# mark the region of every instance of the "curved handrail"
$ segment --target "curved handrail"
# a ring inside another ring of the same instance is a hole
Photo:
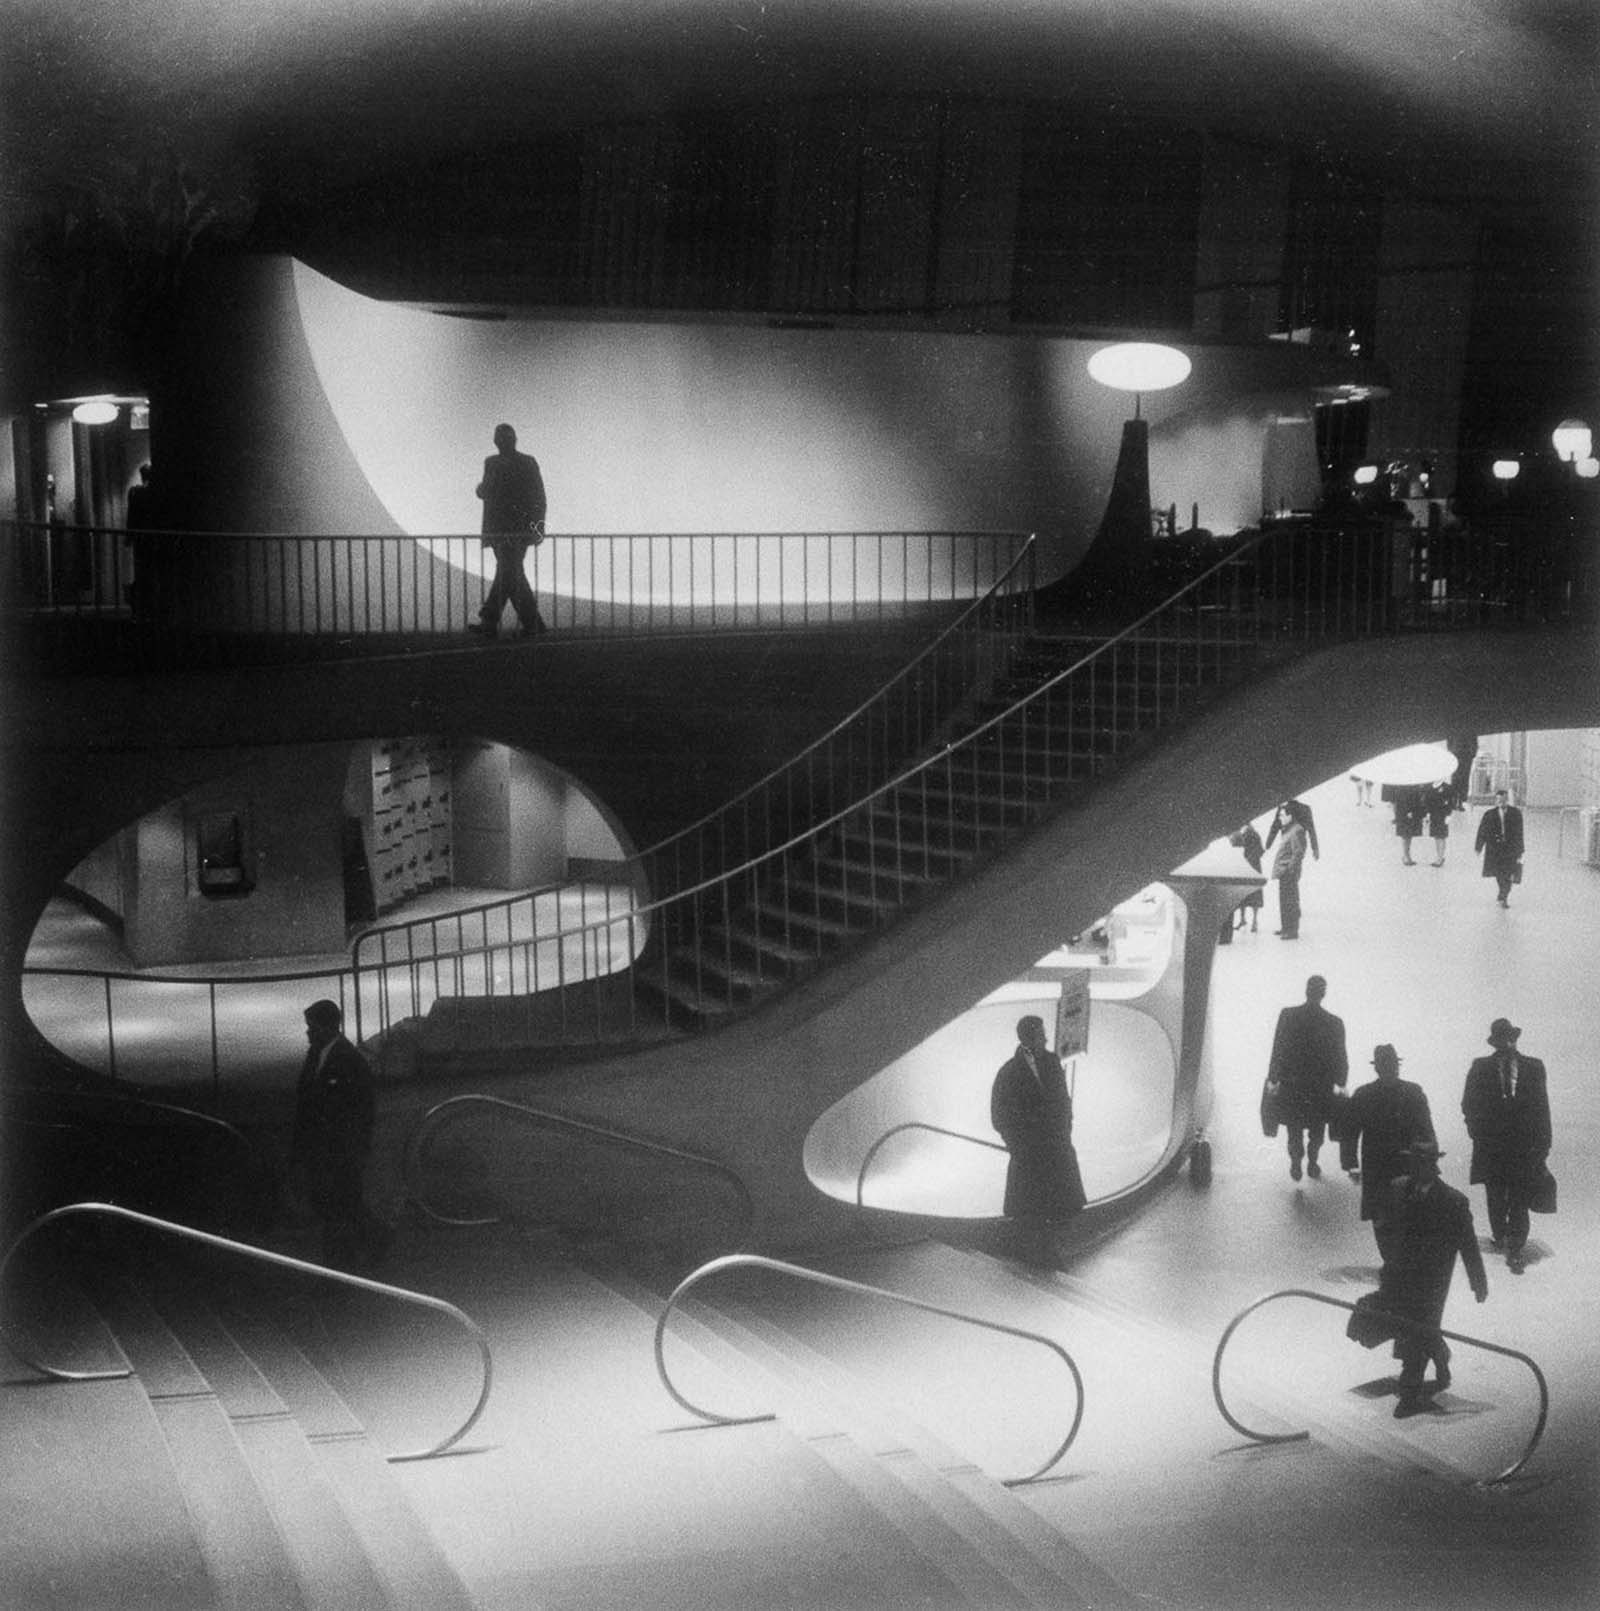
[[[1354,1312],[1357,1304],[1307,1289],[1291,1288],[1271,1292],[1242,1309],[1229,1323],[1218,1342],[1212,1365],[1212,1390],[1219,1412],[1231,1427],[1245,1437],[1261,1443],[1280,1443],[1306,1440],[1311,1435],[1306,1431],[1287,1433],[1262,1433],[1245,1426],[1226,1408],[1221,1389],[1221,1364],[1224,1350],[1241,1323],[1256,1310],[1276,1300],[1297,1297]],[[1507,1482],[1527,1464],[1543,1434],[1548,1415],[1549,1395],[1546,1378],[1537,1363],[1526,1353],[1440,1327],[1429,1326],[1385,1311],[1374,1310],[1370,1313],[1411,1331],[1421,1331],[1521,1361],[1533,1372],[1539,1391],[1540,1404],[1536,1425],[1521,1457],[1494,1477],[1481,1480],[1484,1487]]]
[[[426,1136],[441,1115],[471,1106],[496,1110],[541,1127],[562,1130],[638,1152],[670,1159],[714,1172],[733,1185],[740,1201],[742,1228],[747,1228],[754,1216],[754,1206],[747,1184],[735,1169],[717,1159],[584,1120],[487,1095],[470,1093],[448,1098],[428,1109],[414,1126],[403,1150],[403,1174],[409,1198],[427,1215],[439,1223],[460,1226],[479,1226],[499,1223],[499,1216],[452,1216],[435,1209],[427,1201],[415,1181]]]
[[[799,769],[808,759],[883,702],[890,692],[913,677],[946,642],[968,626],[980,610],[1014,590],[1015,576],[1032,562],[1038,538],[1030,533],[1012,561],[986,592],[974,599],[912,658],[860,704],[811,743],[773,768],[770,772],[695,821],[629,857],[626,866],[640,867],[734,810],[784,776]],[[365,928],[352,944],[352,962],[357,975],[364,967],[381,968],[382,962],[364,964],[359,956],[363,946],[411,927],[417,920],[398,920]],[[451,918],[495,911],[566,885],[555,885],[526,890],[451,912]],[[567,932],[580,932],[624,919],[610,919]],[[1032,591],[1024,595],[1031,604]],[[672,899],[676,892],[661,899]]]
[[[691,1288],[712,1275],[731,1268],[759,1268],[791,1276],[833,1289],[889,1302],[1039,1344],[1062,1358],[1072,1376],[1076,1393],[1076,1408],[1066,1437],[1043,1464],[1025,1476],[1002,1480],[1005,1486],[1017,1486],[1037,1480],[1058,1463],[1073,1443],[1081,1426],[1085,1403],[1084,1383],[1077,1364],[1062,1346],[1041,1334],[936,1305],[908,1295],[835,1276],[761,1255],[731,1254],[712,1259],[688,1275],[674,1288],[657,1320],[654,1338],[655,1364],[663,1387],[682,1408],[703,1420],[717,1425],[742,1425],[774,1420],[775,1414],[739,1417],[722,1415],[695,1405],[676,1389],[667,1370],[664,1355],[664,1333],[672,1311]]]
[[[59,1207],[35,1218],[20,1231],[0,1259],[0,1284],[11,1259],[24,1242],[47,1224],[74,1215],[104,1215],[284,1268],[442,1313],[465,1327],[478,1348],[482,1372],[481,1386],[471,1413],[450,1435],[425,1449],[386,1456],[390,1463],[416,1461],[439,1455],[456,1445],[478,1420],[488,1401],[492,1382],[492,1357],[487,1337],[475,1321],[445,1300],[340,1271],[108,1203],[82,1202]],[[7,1334],[0,1317],[0,1337],[19,1361],[49,1378],[64,1381],[120,1380],[134,1374],[131,1364],[126,1369],[105,1371],[72,1371],[49,1365],[23,1352]]]
[[[906,1131],[918,1129],[968,1142],[1001,1152],[1009,1151],[1004,1144],[921,1121],[909,1121],[894,1126],[876,1139],[865,1154],[857,1179],[856,1201],[858,1207],[864,1207],[864,1182],[870,1167],[878,1152],[892,1137]]]

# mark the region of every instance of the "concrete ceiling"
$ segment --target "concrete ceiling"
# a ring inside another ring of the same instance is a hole
[[[14,187],[80,169],[164,134],[234,147],[288,193],[356,180],[364,173],[453,151],[514,143],[544,130],[692,108],[730,109],[821,94],[925,92],[1033,97],[1099,117],[1161,117],[1244,135],[1286,139],[1369,165],[1428,196],[1477,199],[1509,212],[1593,210],[1600,91],[1600,5],[1590,0],[460,0],[2,0],[5,162]]]

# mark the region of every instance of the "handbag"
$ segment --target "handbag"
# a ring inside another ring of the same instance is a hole
[[[1264,1082],[1260,1107],[1260,1116],[1263,1134],[1267,1137],[1275,1137],[1278,1133],[1281,1123],[1276,1098],[1276,1088],[1269,1078]]]
[[[1535,1183],[1527,1205],[1532,1212],[1544,1214],[1554,1214],[1557,1210],[1557,1181],[1548,1167],[1544,1166],[1541,1170],[1541,1176]]]

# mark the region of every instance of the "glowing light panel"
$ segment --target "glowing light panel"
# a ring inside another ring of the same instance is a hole
[[[1361,465],[1356,468],[1353,474],[1353,479],[1356,485],[1369,485],[1375,482],[1377,478],[1378,470],[1376,465]]]
[[[118,417],[119,410],[116,404],[108,400],[95,399],[80,403],[73,408],[72,417],[75,422],[86,425],[101,425],[110,423]]]
[[[1515,459],[1498,459],[1491,465],[1491,472],[1496,479],[1503,481],[1509,481],[1516,478],[1520,471],[1520,462]]]
[[[1553,431],[1551,439],[1558,457],[1565,462],[1576,462],[1587,459],[1592,455],[1592,433],[1590,427],[1581,420],[1568,418],[1562,421]]]
[[[1097,350],[1087,361],[1088,371],[1095,380],[1114,389],[1136,392],[1159,391],[1178,385],[1188,378],[1192,367],[1190,358],[1178,349],[1155,343],[1122,343]]]

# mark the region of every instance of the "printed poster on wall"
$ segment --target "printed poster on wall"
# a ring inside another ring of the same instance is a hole
[[[1055,1047],[1057,1056],[1063,1059],[1086,1052],[1088,1047],[1090,1020],[1089,972],[1083,969],[1074,969],[1064,974],[1057,1010],[1055,1032]]]

